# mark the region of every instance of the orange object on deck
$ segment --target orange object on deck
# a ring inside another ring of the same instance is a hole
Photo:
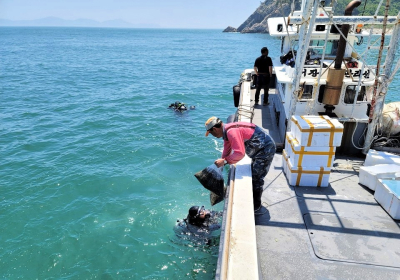
[[[362,30],[363,24],[357,24],[356,29],[356,33],[358,33],[358,34],[362,32]]]

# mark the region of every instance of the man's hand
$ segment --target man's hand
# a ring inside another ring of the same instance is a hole
[[[215,160],[214,164],[218,167],[220,167],[224,166],[224,162],[225,160],[221,158],[220,158],[216,160]]]

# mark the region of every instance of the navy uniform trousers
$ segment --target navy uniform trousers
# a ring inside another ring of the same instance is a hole
[[[249,140],[245,141],[245,147],[246,153],[252,160],[251,169],[252,167],[252,175],[253,195],[254,209],[258,209],[261,205],[261,198],[263,191],[264,179],[268,172],[272,162],[276,149],[275,144],[273,140],[265,130],[257,126],[256,127],[253,136]]]

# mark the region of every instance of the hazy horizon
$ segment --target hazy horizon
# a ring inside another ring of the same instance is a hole
[[[156,28],[184,28],[207,29],[224,29],[229,26],[237,27],[243,23],[260,5],[260,1],[250,1],[246,2],[235,0],[230,1],[226,0],[218,0],[216,1],[206,0],[196,5],[195,3],[181,0],[172,0],[168,2],[157,0],[149,0],[144,2],[124,0],[115,1],[109,0],[73,0],[67,1],[55,0],[0,0],[0,20],[5,21],[24,21],[28,22],[39,21],[48,18],[57,18],[66,21],[92,20],[100,23],[108,21],[123,21],[132,26],[152,26]]]
[[[0,27],[37,27],[113,27],[136,28],[161,28],[160,26],[153,24],[133,24],[123,20],[118,19],[114,19],[103,21],[98,21],[90,19],[82,18],[74,20],[67,20],[62,18],[56,17],[46,17],[42,18],[33,20],[14,20],[0,19]]]

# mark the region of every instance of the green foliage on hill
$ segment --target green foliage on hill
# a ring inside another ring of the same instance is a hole
[[[361,0],[361,5],[353,11],[353,15],[374,15],[379,4],[380,0]],[[389,11],[389,15],[391,16],[395,16],[399,13],[400,9],[400,1],[396,0],[391,0],[390,2]],[[343,13],[350,0],[338,0],[335,9],[335,14],[338,15],[340,14],[339,11],[343,11]],[[379,11],[378,15],[383,16],[384,14],[385,7],[386,3],[386,0],[384,0],[382,5]]]
[[[353,15],[374,15],[379,4],[380,0],[361,0],[361,5],[353,11]],[[335,15],[345,14],[344,13],[346,7],[352,0],[337,0],[337,3],[335,7]],[[390,0],[389,13],[390,16],[395,16],[399,13],[400,9],[400,0]],[[384,0],[378,14],[383,17],[386,3],[386,0]],[[281,4],[285,3],[292,4],[293,0],[277,0],[276,3]],[[273,0],[266,0],[260,3],[266,5],[275,1]],[[296,5],[296,9],[298,9],[300,4],[301,4],[301,0],[294,0],[294,1]],[[326,6],[330,6],[333,0],[326,0]]]

